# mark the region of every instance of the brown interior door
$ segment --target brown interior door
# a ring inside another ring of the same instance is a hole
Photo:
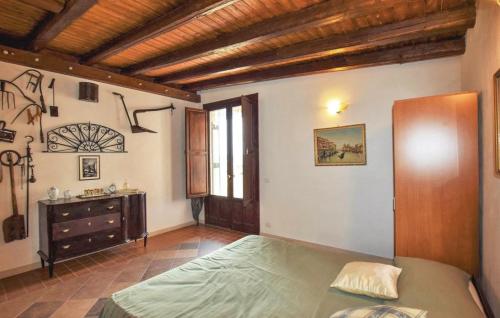
[[[258,132],[258,96],[255,94],[216,102],[204,105],[204,109],[209,112],[210,160],[209,165],[211,172],[211,192],[205,201],[205,207],[206,223],[249,233],[259,233],[259,177]],[[215,151],[223,147],[227,148],[227,155],[220,158]],[[226,133],[225,138],[221,141],[219,133],[223,129]]]
[[[393,110],[395,201],[395,254],[401,256],[419,257],[438,261],[456,266],[472,274],[477,273],[479,261],[478,244],[479,223],[478,218],[478,126],[477,93],[465,93],[452,95],[429,97],[399,101],[395,102]]]
[[[187,198],[206,197],[209,193],[209,172],[208,168],[209,162],[208,135],[208,112],[201,109],[185,108],[185,123],[186,167],[186,190]]]

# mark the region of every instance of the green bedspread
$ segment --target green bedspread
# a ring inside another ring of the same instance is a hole
[[[436,299],[431,291],[437,287],[431,273],[427,286],[418,275],[414,275],[413,271],[418,271],[419,266],[412,267],[405,263],[399,285],[400,291],[405,291],[397,302],[379,300],[344,293],[329,287],[346,262],[357,260],[382,262],[391,264],[393,260],[388,260],[352,253],[321,250],[290,242],[258,236],[248,236],[213,253],[195,260],[114,294],[101,313],[101,318],[142,317],[140,318],[169,317],[256,317],[329,317],[336,311],[349,307],[382,304],[395,304],[429,310],[429,318],[455,318],[464,317],[471,318],[482,317],[480,312],[467,291],[468,277],[462,273],[453,276],[453,288],[461,287],[458,293],[447,290],[446,286],[438,286],[438,292],[447,294]],[[447,285],[444,273],[438,272],[441,279],[439,283]],[[438,263],[423,261],[443,267],[450,267]],[[417,288],[412,287],[416,278],[419,282]],[[411,259],[405,258],[400,260],[411,264]]]

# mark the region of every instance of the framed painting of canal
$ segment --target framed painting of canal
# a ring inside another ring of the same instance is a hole
[[[360,165],[366,165],[366,143],[365,124],[354,125],[319,129],[314,129],[314,147],[315,165],[320,166]]]
[[[495,169],[496,173],[500,176],[500,68],[494,76],[494,109],[495,115],[494,113],[495,123]]]

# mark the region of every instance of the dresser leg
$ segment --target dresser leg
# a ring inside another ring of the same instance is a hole
[[[45,268],[45,260],[44,262],[43,258],[40,258],[42,268]]]
[[[144,238],[144,247],[148,246],[147,245],[147,241],[148,237],[147,234]]]
[[[53,277],[54,265],[54,263],[53,262],[49,262],[48,266],[49,276],[51,278]]]

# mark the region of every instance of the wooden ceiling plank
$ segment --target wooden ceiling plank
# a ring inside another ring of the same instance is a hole
[[[423,17],[419,17],[404,21],[371,28],[366,28],[349,34],[332,36],[326,38],[301,42],[288,46],[251,55],[230,59],[226,59],[210,64],[169,74],[158,78],[158,82],[167,83],[190,78],[236,70],[280,62],[284,62],[301,57],[308,57],[312,58],[320,56],[352,52],[373,48],[444,33],[449,33],[456,30],[463,30],[473,27],[475,23],[475,8],[474,6],[446,12],[441,12]]]
[[[75,62],[65,60],[53,55],[39,53],[13,48],[8,46],[0,45],[0,61],[21,65],[67,75],[119,86],[137,90],[187,101],[198,103],[200,102],[200,96],[195,93],[181,90],[176,88],[133,77],[120,74],[113,72],[79,64]]]
[[[33,7],[35,7],[42,10],[54,13],[58,13],[62,11],[64,7],[63,3],[56,0],[19,0],[22,2]]]
[[[39,51],[47,46],[52,39],[53,39],[88,10],[97,3],[97,0],[68,0],[64,8],[60,13],[55,15],[50,19],[43,23],[37,30],[30,45],[30,48],[35,51]]]
[[[188,0],[182,5],[166,13],[147,24],[138,28],[134,29],[96,49],[83,59],[84,63],[88,65],[96,64],[100,61],[117,54],[133,46],[162,34],[168,32],[197,19],[201,17],[212,13],[236,2],[238,0]]]
[[[293,12],[265,20],[234,32],[222,35],[215,39],[211,39],[194,44],[186,48],[180,49],[142,62],[125,69],[128,74],[138,74],[209,55],[225,50],[232,49],[242,46],[280,36],[301,31],[311,28],[334,23],[343,20],[365,15],[392,7],[410,1],[418,1],[416,0],[388,0],[375,2],[371,0],[330,0],[314,5],[310,6],[301,10]]]
[[[413,45],[409,45],[399,48],[387,49],[373,52],[340,56],[336,56],[303,63],[293,64],[238,74],[187,84],[182,88],[190,90],[202,90],[225,86],[250,83],[269,80],[328,72],[345,70],[365,67],[418,61],[423,60],[458,55],[465,53],[465,37],[459,39],[447,40],[432,43],[428,43]]]

